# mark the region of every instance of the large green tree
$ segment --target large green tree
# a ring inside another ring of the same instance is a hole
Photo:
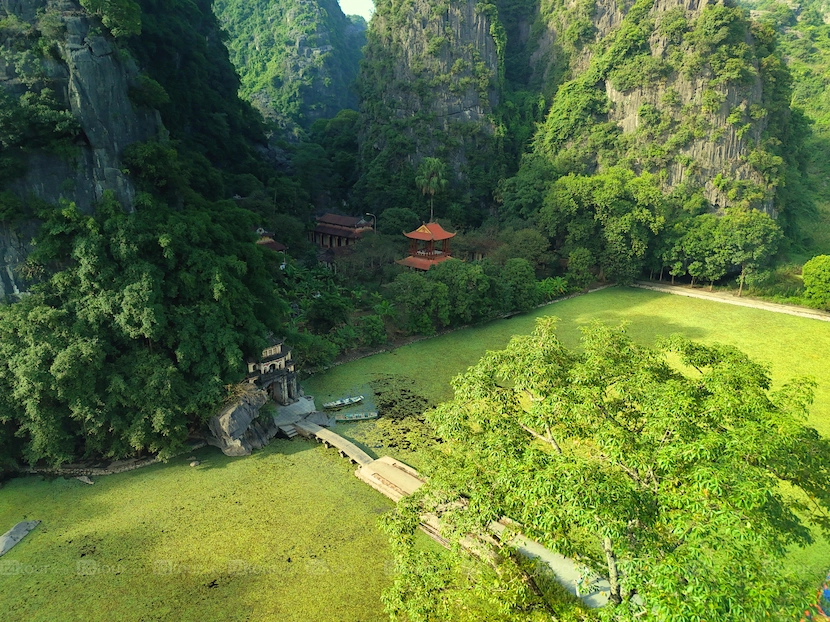
[[[830,443],[803,422],[812,397],[812,382],[798,379],[773,392],[767,370],[732,347],[699,345],[679,336],[661,340],[651,349],[633,343],[623,329],[594,324],[585,329],[580,350],[567,349],[555,336],[555,318],[542,318],[533,335],[515,337],[504,351],[488,353],[476,366],[454,380],[455,398],[427,414],[441,444],[432,468],[429,487],[436,505],[461,496],[466,500],[446,517],[464,534],[504,515],[520,523],[526,534],[567,555],[578,558],[611,581],[611,605],[600,613],[605,619],[662,621],[792,619],[809,599],[800,578],[787,573],[781,561],[791,548],[812,541],[811,526],[830,528],[830,468],[827,463]],[[406,571],[395,593],[406,594]]]
[[[830,307],[830,255],[820,255],[813,258],[804,264],[802,271],[806,297],[822,307]]]
[[[646,173],[640,176],[622,168],[615,168],[595,176],[569,175],[558,179],[551,187],[545,198],[539,217],[540,223],[562,254],[566,255],[577,249],[585,248],[590,251],[592,259],[596,260],[603,275],[621,282],[630,282],[640,274],[645,263],[646,252],[655,235],[662,230],[664,222],[663,212],[665,200],[657,184],[656,178]]]
[[[766,213],[755,210],[732,209],[728,211],[720,223],[721,232],[731,263],[740,267],[739,286],[738,296],[741,296],[746,278],[746,275],[757,270],[771,259],[777,250],[778,244],[782,237],[782,231]]]

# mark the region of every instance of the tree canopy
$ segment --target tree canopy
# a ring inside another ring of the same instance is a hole
[[[427,414],[440,441],[428,487],[436,503],[462,496],[467,502],[449,518],[466,533],[504,515],[518,522],[526,534],[555,550],[578,559],[610,580],[612,605],[601,611],[601,617],[619,620],[790,619],[807,603],[809,591],[781,563],[790,548],[812,542],[811,527],[830,529],[830,469],[827,464],[830,443],[803,422],[812,397],[813,382],[798,378],[773,391],[768,371],[736,349],[721,345],[701,345],[679,336],[661,339],[653,349],[634,344],[624,330],[595,323],[584,329],[580,350],[567,349],[555,336],[555,318],[541,318],[533,335],[514,337],[505,350],[489,353],[475,366],[454,380],[455,398]],[[405,600],[406,571],[394,592]]]
[[[806,292],[806,297],[824,308],[830,308],[830,255],[819,255],[806,262],[803,267],[802,272]]]
[[[447,171],[446,165],[439,158],[427,157],[422,160],[417,172],[415,181],[422,193],[430,196],[430,222],[432,222],[434,217],[434,195],[447,188],[448,180],[446,179]]]
[[[253,216],[229,202],[213,203],[192,198],[193,203],[177,211],[143,194],[139,211],[127,215],[112,197],[107,197],[94,216],[83,215],[73,204],[40,210],[44,224],[29,262],[29,273],[42,279],[30,295],[13,304],[0,306],[0,462],[45,460],[56,465],[80,456],[120,458],[147,451],[170,455],[209,417],[225,395],[225,386],[242,378],[245,358],[259,353],[269,332],[279,332],[287,308],[278,297],[268,264],[268,252],[252,242]]]

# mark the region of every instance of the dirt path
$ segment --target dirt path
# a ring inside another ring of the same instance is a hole
[[[739,298],[730,293],[712,292],[675,285],[661,284],[650,282],[639,281],[632,284],[633,287],[694,298],[705,299],[728,304],[753,308],[807,318],[830,322],[830,313],[802,307],[744,298]]]

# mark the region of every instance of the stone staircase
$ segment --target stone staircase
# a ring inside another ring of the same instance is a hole
[[[279,426],[279,430],[289,439],[292,439],[299,434],[296,428],[293,424],[285,424]]]

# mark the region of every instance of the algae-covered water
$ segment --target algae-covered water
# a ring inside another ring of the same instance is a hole
[[[320,445],[297,439],[277,442],[247,458],[227,458],[211,447],[195,452],[202,464],[191,469],[185,455],[165,464],[98,479],[92,487],[72,479],[18,478],[0,487],[0,532],[23,520],[41,519],[41,525],[0,561],[0,619],[5,621],[106,620],[234,621],[249,620],[367,622],[385,620],[380,594],[392,582],[388,543],[376,524],[379,516],[392,507],[391,502],[353,477],[354,466]],[[729,342],[768,364],[777,386],[796,375],[811,375],[819,382],[810,422],[824,434],[830,434],[830,374],[825,367],[830,346],[830,323],[635,289],[613,288],[554,304],[526,315],[463,330],[339,366],[303,382],[306,393],[315,396],[317,404],[348,394],[366,394],[366,401],[355,410],[380,409],[383,417],[375,422],[340,424],[335,429],[376,456],[390,454],[426,471],[421,462],[431,439],[417,412],[451,396],[450,379],[477,361],[486,350],[503,348],[513,334],[531,332],[536,317],[550,314],[560,316],[560,336],[567,346],[577,346],[580,327],[595,318],[614,323],[628,320],[630,333],[639,342],[652,343],[656,336],[679,332],[704,342]],[[791,566],[819,581],[830,564],[830,546],[821,539],[811,549],[792,552]]]

